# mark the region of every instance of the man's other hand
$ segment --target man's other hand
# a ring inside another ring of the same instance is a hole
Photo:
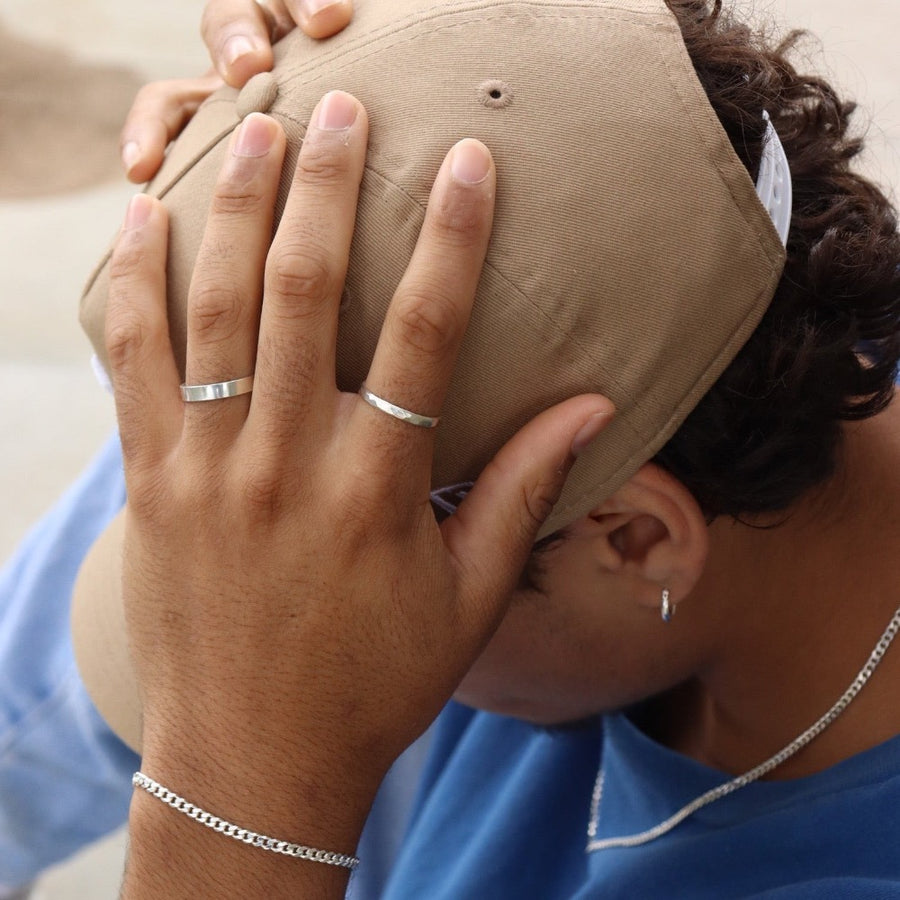
[[[201,30],[214,67],[203,77],[156,81],[144,86],[137,95],[127,117],[120,138],[121,157],[128,179],[136,184],[151,180],[160,167],[168,144],[178,136],[204,100],[224,84],[241,88],[254,74],[271,69],[273,62],[272,44],[298,25],[312,38],[325,38],[339,32],[349,23],[353,13],[352,0],[269,0],[265,4],[250,0],[207,0],[202,19]]]

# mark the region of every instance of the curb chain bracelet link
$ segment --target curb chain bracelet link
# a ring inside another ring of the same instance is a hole
[[[209,813],[164,787],[141,772],[135,772],[131,784],[142,789],[175,810],[217,832],[254,847],[292,857],[353,870],[359,865],[359,859],[353,856],[317,849],[304,845],[287,842],[245,829]]]

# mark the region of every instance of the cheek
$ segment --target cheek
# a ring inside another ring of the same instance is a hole
[[[663,626],[654,613],[613,595],[588,594],[586,600],[559,593],[544,597],[528,593],[515,598],[503,623],[461,683],[455,695],[457,700],[473,707],[543,725],[559,725],[626,707],[677,685],[691,676],[696,666],[689,645],[677,627]]]
[[[609,662],[609,656],[598,643],[594,627],[573,606],[556,603],[547,598],[529,596],[521,600],[515,600],[499,629],[462,682],[455,698],[477,708],[542,724],[556,724],[592,715],[604,706],[602,684],[615,680],[604,661]]]

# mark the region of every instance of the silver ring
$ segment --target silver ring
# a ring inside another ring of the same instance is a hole
[[[360,396],[368,403],[375,408],[395,418],[415,426],[429,429],[434,428],[439,424],[440,417],[433,417],[422,415],[396,405],[370,392],[364,382],[359,391]]]
[[[224,399],[248,393],[253,389],[254,376],[250,375],[240,378],[216,383],[192,385],[182,384],[180,388],[182,397],[185,402],[200,402]]]

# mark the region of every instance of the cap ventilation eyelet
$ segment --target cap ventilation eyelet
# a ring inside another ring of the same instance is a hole
[[[509,84],[501,80],[495,79],[489,79],[480,84],[477,89],[477,96],[480,103],[489,109],[504,109],[512,104],[514,97],[513,92]]]

